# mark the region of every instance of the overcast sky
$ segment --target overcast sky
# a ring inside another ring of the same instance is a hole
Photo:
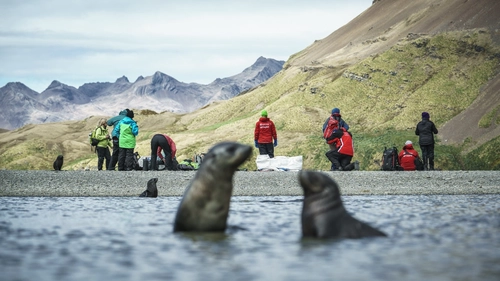
[[[140,1],[94,0],[0,0],[0,88],[9,82],[21,82],[37,92],[45,90],[54,79],[77,88],[86,82],[113,82],[124,74],[132,83],[140,76],[149,76],[160,71],[182,82],[207,84],[218,78],[228,77],[239,73],[252,64],[261,56],[286,61],[291,55],[304,49],[316,40],[324,38],[367,9],[374,0],[255,0],[251,1],[201,0],[144,0]]]

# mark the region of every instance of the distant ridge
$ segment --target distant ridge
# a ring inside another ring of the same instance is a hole
[[[65,84],[55,80],[41,93],[37,93],[19,82],[11,82],[0,89],[0,128],[9,129],[15,129],[27,124],[37,124],[41,123],[83,119],[92,115],[103,115],[112,116],[124,108],[147,109],[159,112],[167,111],[181,113],[190,112],[215,101],[229,99],[264,82],[281,70],[284,62],[266,58],[260,56],[253,65],[247,68],[243,72],[227,78],[218,78],[207,86],[195,83],[183,83],[170,76],[158,71],[151,76],[144,77],[140,75],[132,84],[126,76],[118,77],[114,83],[108,82],[96,82],[86,83],[77,88]]]

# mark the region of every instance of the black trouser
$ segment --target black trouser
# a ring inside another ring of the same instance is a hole
[[[106,160],[105,164],[105,168],[107,171],[109,166],[111,155],[110,157],[110,153],[108,147],[96,147],[98,158],[98,170],[102,170],[103,168],[103,164],[104,160]]]
[[[420,146],[422,153],[422,158],[424,166],[424,170],[434,170],[434,144],[429,144],[431,145],[420,145]]]
[[[265,155],[265,154],[269,155],[270,158],[274,158],[274,147],[273,143],[258,143],[259,153],[261,155]]]
[[[164,162],[165,160],[166,169],[169,170],[176,170],[176,167],[174,167],[172,159],[171,148],[167,140],[164,135],[159,134],[155,134],[151,140],[151,170],[158,170],[157,159],[157,153],[158,147],[161,147],[165,155]]]
[[[327,158],[329,159],[332,164],[332,170],[336,170],[340,168],[344,171],[350,171],[354,169],[355,167],[354,163],[351,163],[352,158],[353,157],[348,155],[342,154],[335,150],[331,150],[326,153]]]
[[[119,141],[117,137],[113,137],[112,142],[113,140],[113,146],[112,151],[111,160],[108,167],[108,170],[115,170],[116,165],[118,161],[119,149]]]
[[[118,162],[118,170],[121,171],[129,171],[133,170],[134,165],[134,161],[133,157],[135,157],[134,154],[134,150],[133,148],[127,149],[129,148],[121,148],[119,149]]]

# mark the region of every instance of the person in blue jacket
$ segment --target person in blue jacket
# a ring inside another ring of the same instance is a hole
[[[139,129],[135,120],[131,119],[134,117],[134,112],[130,110],[127,112],[127,116],[122,119],[115,127],[112,133],[117,136],[119,140],[118,171],[129,171],[133,170],[135,161],[134,160],[134,151],[136,144],[136,137],[139,133]]]
[[[323,125],[322,131],[324,132],[328,124],[330,117],[332,117],[339,122],[339,127],[341,128],[345,128],[348,132],[349,128],[349,125],[341,118],[340,109],[338,108],[333,108],[331,112],[331,116],[329,116],[326,120]]]
[[[128,107],[118,113],[120,114],[107,120],[107,126],[113,126],[112,137],[112,152],[110,162],[108,168],[107,166],[107,170],[115,170],[116,165],[118,161],[119,147],[119,141],[118,137],[114,134],[114,129],[119,122],[125,117],[129,111]]]

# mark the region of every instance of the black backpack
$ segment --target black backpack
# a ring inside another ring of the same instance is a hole
[[[396,147],[389,148],[385,147],[384,150],[382,158],[382,170],[387,171],[394,171],[399,170],[398,151]]]
[[[139,165],[139,161],[137,161],[141,158],[138,152],[134,152],[133,157],[133,164],[132,169],[135,170],[143,170],[143,168]]]

